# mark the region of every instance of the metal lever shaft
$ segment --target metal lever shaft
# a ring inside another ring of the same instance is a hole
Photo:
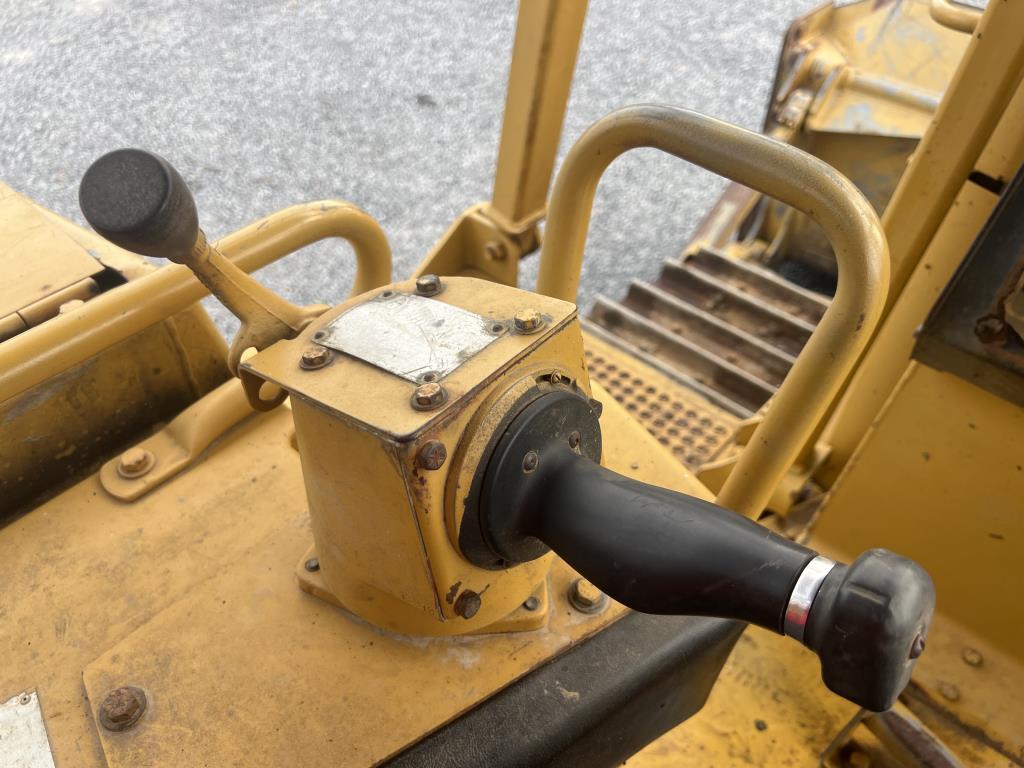
[[[136,149],[120,149],[102,156],[92,164],[83,177],[79,192],[80,207],[89,224],[101,235],[119,247],[148,256],[163,258],[188,266],[196,276],[242,323],[229,349],[228,366],[235,374],[243,352],[249,348],[263,349],[279,340],[292,337],[328,308],[324,305],[299,307],[285,300],[239,269],[208,241],[199,224],[194,199],[180,174],[164,159],[152,153]]]

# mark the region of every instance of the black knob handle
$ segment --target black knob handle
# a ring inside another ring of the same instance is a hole
[[[834,691],[870,710],[888,709],[905,686],[924,639],[935,602],[930,577],[915,563],[883,550],[871,550],[850,566],[838,565],[744,517],[706,501],[632,480],[600,466],[600,429],[587,400],[563,388],[541,395],[522,409],[495,444],[482,475],[477,503],[468,507],[459,536],[464,554],[485,567],[501,567],[540,556],[550,547],[586,578],[623,604],[646,613],[712,616],[737,619],[793,636],[819,654],[824,682]]]
[[[152,153],[137,149],[119,149],[102,156],[89,167],[82,179],[79,191],[80,208],[89,224],[104,238],[129,251],[179,262],[186,261],[197,239],[199,227],[195,203],[187,186],[178,172],[164,159]]]

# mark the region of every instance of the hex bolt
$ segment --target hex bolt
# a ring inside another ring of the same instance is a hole
[[[531,473],[536,470],[539,465],[539,454],[535,451],[529,451],[524,457],[522,467],[524,473]]]
[[[417,456],[417,462],[420,467],[429,470],[439,470],[444,464],[447,457],[447,450],[444,444],[438,440],[428,440],[420,449]]]
[[[439,383],[433,382],[428,382],[417,387],[411,399],[411,404],[415,409],[425,411],[435,409],[444,403],[447,399],[447,391]]]
[[[31,694],[26,692],[20,695],[18,700],[20,705],[28,705],[31,701]]]
[[[911,660],[919,658],[925,649],[925,638],[921,633],[915,636],[909,653],[909,657]]]
[[[417,278],[415,285],[417,294],[426,297],[434,296],[440,293],[443,287],[441,279],[436,274],[426,274]]]
[[[960,693],[959,689],[955,684],[947,682],[938,682],[938,691],[942,697],[949,701],[954,702],[960,699]]]
[[[570,587],[568,596],[570,604],[580,612],[590,614],[598,613],[606,607],[608,600],[607,596],[588,580],[580,578],[574,581]]]
[[[984,343],[989,343],[1001,340],[1005,336],[1006,324],[1001,318],[994,316],[987,316],[978,320],[975,325],[975,335]]]
[[[155,457],[152,452],[140,447],[134,447],[124,452],[119,459],[117,470],[120,475],[127,479],[134,479],[142,476],[149,472],[155,464]]]
[[[545,322],[539,312],[531,308],[518,311],[513,318],[514,329],[519,333],[524,334],[531,334],[539,331]]]
[[[106,729],[112,731],[124,731],[134,726],[141,717],[147,707],[147,699],[145,694],[139,687],[125,686],[114,689],[108,693],[99,708],[99,719],[102,726]]]
[[[983,663],[983,655],[977,650],[970,647],[965,647],[961,654],[963,661],[970,666],[975,667],[980,667]]]
[[[492,261],[504,261],[507,257],[507,248],[501,241],[489,241],[484,247],[485,256]]]
[[[320,570],[320,564],[318,558],[312,557],[307,560],[304,564],[305,571],[313,573]]]
[[[540,606],[540,599],[536,595],[532,595],[526,599],[523,604],[523,608],[528,611],[532,612],[537,610]]]
[[[465,619],[470,619],[478,613],[482,603],[480,595],[474,591],[470,590],[464,590],[456,599],[453,608],[456,614]]]
[[[333,354],[330,349],[320,346],[310,346],[303,351],[299,363],[301,368],[307,370],[313,370],[321,368],[325,366],[333,360]]]

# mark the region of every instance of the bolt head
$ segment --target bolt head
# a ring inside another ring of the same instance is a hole
[[[131,686],[124,686],[110,691],[104,699],[99,708],[99,718],[102,726],[111,731],[123,731],[132,727],[140,719],[146,708],[147,702],[146,695],[141,689]]]
[[[919,658],[925,649],[925,637],[921,634],[917,634],[914,639],[910,650],[909,657],[911,660]]]
[[[421,448],[417,456],[417,462],[420,467],[429,470],[439,470],[444,464],[447,457],[447,450],[444,444],[438,440],[429,440]]]
[[[485,254],[486,258],[492,261],[504,261],[507,257],[507,250],[505,245],[498,241],[489,241],[484,247]]]
[[[465,619],[470,619],[477,614],[482,604],[481,596],[473,590],[464,590],[456,599],[453,608],[456,614]]]
[[[522,467],[524,473],[531,473],[536,470],[539,465],[539,454],[535,451],[528,451],[524,457]]]
[[[441,279],[436,275],[430,274],[420,276],[416,280],[416,293],[422,296],[434,296],[441,292],[443,285]]]
[[[333,354],[330,349],[317,345],[306,348],[303,352],[300,359],[300,367],[307,370],[312,370],[324,367],[333,359]]]
[[[980,667],[983,663],[983,656],[979,650],[969,647],[963,649],[961,656],[964,662],[970,666],[975,667]]]
[[[1006,324],[1001,318],[994,316],[986,316],[977,321],[975,327],[975,335],[984,343],[988,343],[998,341],[1005,337]]]
[[[954,702],[960,699],[960,693],[959,689],[955,684],[947,682],[939,682],[938,687],[938,691],[946,700]]]
[[[532,612],[537,610],[540,606],[540,599],[536,595],[532,595],[526,599],[523,604],[523,608],[527,610]]]
[[[320,564],[318,558],[313,557],[304,562],[304,569],[308,572],[316,572],[320,570]]]
[[[522,334],[529,334],[540,330],[543,324],[543,318],[539,312],[531,308],[527,308],[516,313],[513,319],[514,326],[516,331]]]
[[[412,406],[418,410],[431,410],[436,408],[443,404],[447,398],[447,392],[438,382],[429,382],[419,385],[416,389],[412,398]]]
[[[155,458],[151,451],[139,447],[134,447],[124,452],[119,459],[117,470],[120,475],[128,480],[140,477],[149,472],[155,464]]]
[[[569,600],[572,606],[582,613],[599,613],[607,604],[607,596],[588,580],[580,578],[572,583],[569,592]]]

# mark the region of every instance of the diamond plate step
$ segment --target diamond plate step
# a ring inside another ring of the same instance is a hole
[[[599,296],[589,317],[616,344],[697,391],[714,404],[744,418],[758,410],[778,388],[830,303],[827,297],[808,291],[761,267],[704,248],[680,261],[665,262],[661,275],[652,283],[634,280],[621,302]]]

